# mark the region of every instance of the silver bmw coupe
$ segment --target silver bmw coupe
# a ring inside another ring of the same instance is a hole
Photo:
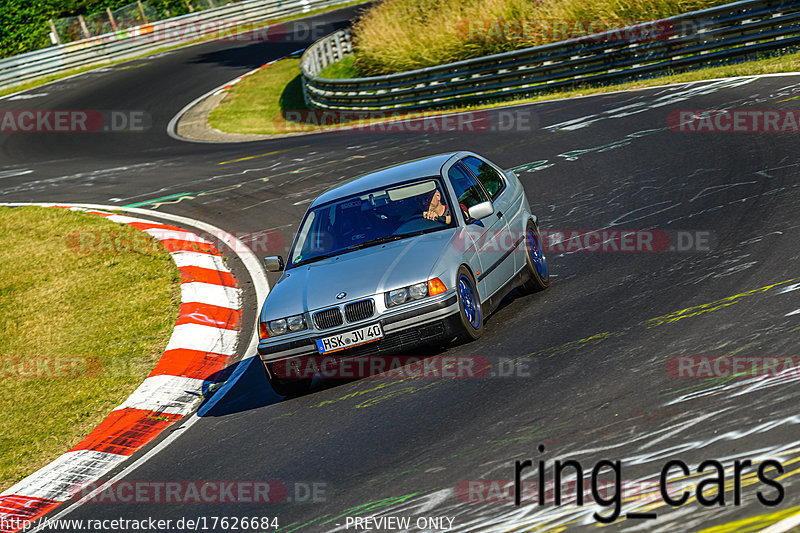
[[[311,376],[288,375],[286,362],[328,356],[340,357],[379,356],[407,351],[425,344],[443,344],[455,340],[473,341],[482,335],[484,318],[498,306],[503,297],[515,288],[526,294],[548,288],[549,275],[536,217],[531,210],[521,183],[512,171],[506,172],[479,155],[469,152],[457,152],[423,158],[369,173],[336,186],[315,199],[304,216],[286,261],[280,256],[265,257],[266,270],[283,273],[266,298],[259,317],[259,353],[273,389],[283,396],[302,393],[310,387]]]

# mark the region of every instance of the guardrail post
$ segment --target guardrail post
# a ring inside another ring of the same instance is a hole
[[[340,61],[343,57],[343,41],[341,32],[334,35],[335,37],[336,49],[334,57],[334,61]]]
[[[118,32],[118,28],[112,12],[109,6],[108,8],[107,6],[106,10],[111,26],[114,32],[116,33]]]
[[[138,7],[143,20],[146,25],[149,22],[146,15],[143,4],[142,5],[142,0],[137,0]]]
[[[52,19],[49,20],[49,24],[53,37],[54,35],[55,43],[53,44],[62,45],[62,42],[60,36]]]
[[[83,33],[85,38],[88,39],[91,37],[87,26],[85,20],[82,15],[78,15],[79,22]]]

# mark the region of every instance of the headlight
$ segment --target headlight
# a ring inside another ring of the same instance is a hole
[[[387,306],[391,307],[392,306],[400,305],[408,301],[409,297],[409,292],[407,288],[402,288],[400,289],[393,290],[387,293]]]
[[[306,324],[303,315],[297,315],[286,318],[286,320],[289,330],[292,332],[300,331],[306,329]]]
[[[279,319],[268,322],[268,328],[271,336],[275,336],[284,334],[288,332],[288,328],[286,319]]]
[[[437,278],[387,292],[385,296],[387,307],[392,307],[400,305],[410,301],[419,300],[431,295],[439,294],[446,291],[445,285]]]
[[[423,282],[418,284],[413,285],[408,288],[410,297],[413,300],[424,298],[428,295],[428,287],[427,282]]]
[[[266,328],[263,327],[263,323],[261,323],[261,328],[262,338],[278,336],[293,332],[301,331],[307,329],[307,325],[304,316],[301,314],[284,318],[273,320],[266,323]],[[263,335],[265,328],[266,330],[267,336]]]

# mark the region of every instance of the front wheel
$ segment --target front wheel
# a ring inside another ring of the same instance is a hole
[[[537,230],[531,219],[527,224],[525,238],[525,246],[526,268],[530,276],[528,280],[520,286],[521,292],[528,294],[540,291],[546,289],[550,283],[548,266],[546,258],[542,249],[542,244]]]
[[[465,265],[459,267],[456,279],[459,307],[461,322],[461,332],[459,336],[460,340],[469,341],[476,340],[482,336],[484,328],[482,311],[474,277],[470,271]]]

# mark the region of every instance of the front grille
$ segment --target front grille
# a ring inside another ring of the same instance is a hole
[[[318,312],[313,315],[313,319],[316,326],[320,330],[332,328],[343,324],[343,318],[339,308],[330,308]]]
[[[411,328],[399,333],[389,334],[379,341],[359,346],[343,351],[342,354],[347,356],[370,355],[380,355],[388,353],[401,351],[405,346],[418,344],[421,340],[418,328]]]
[[[368,318],[373,316],[375,310],[374,301],[371,299],[366,299],[345,305],[345,315],[348,322],[354,322]]]

